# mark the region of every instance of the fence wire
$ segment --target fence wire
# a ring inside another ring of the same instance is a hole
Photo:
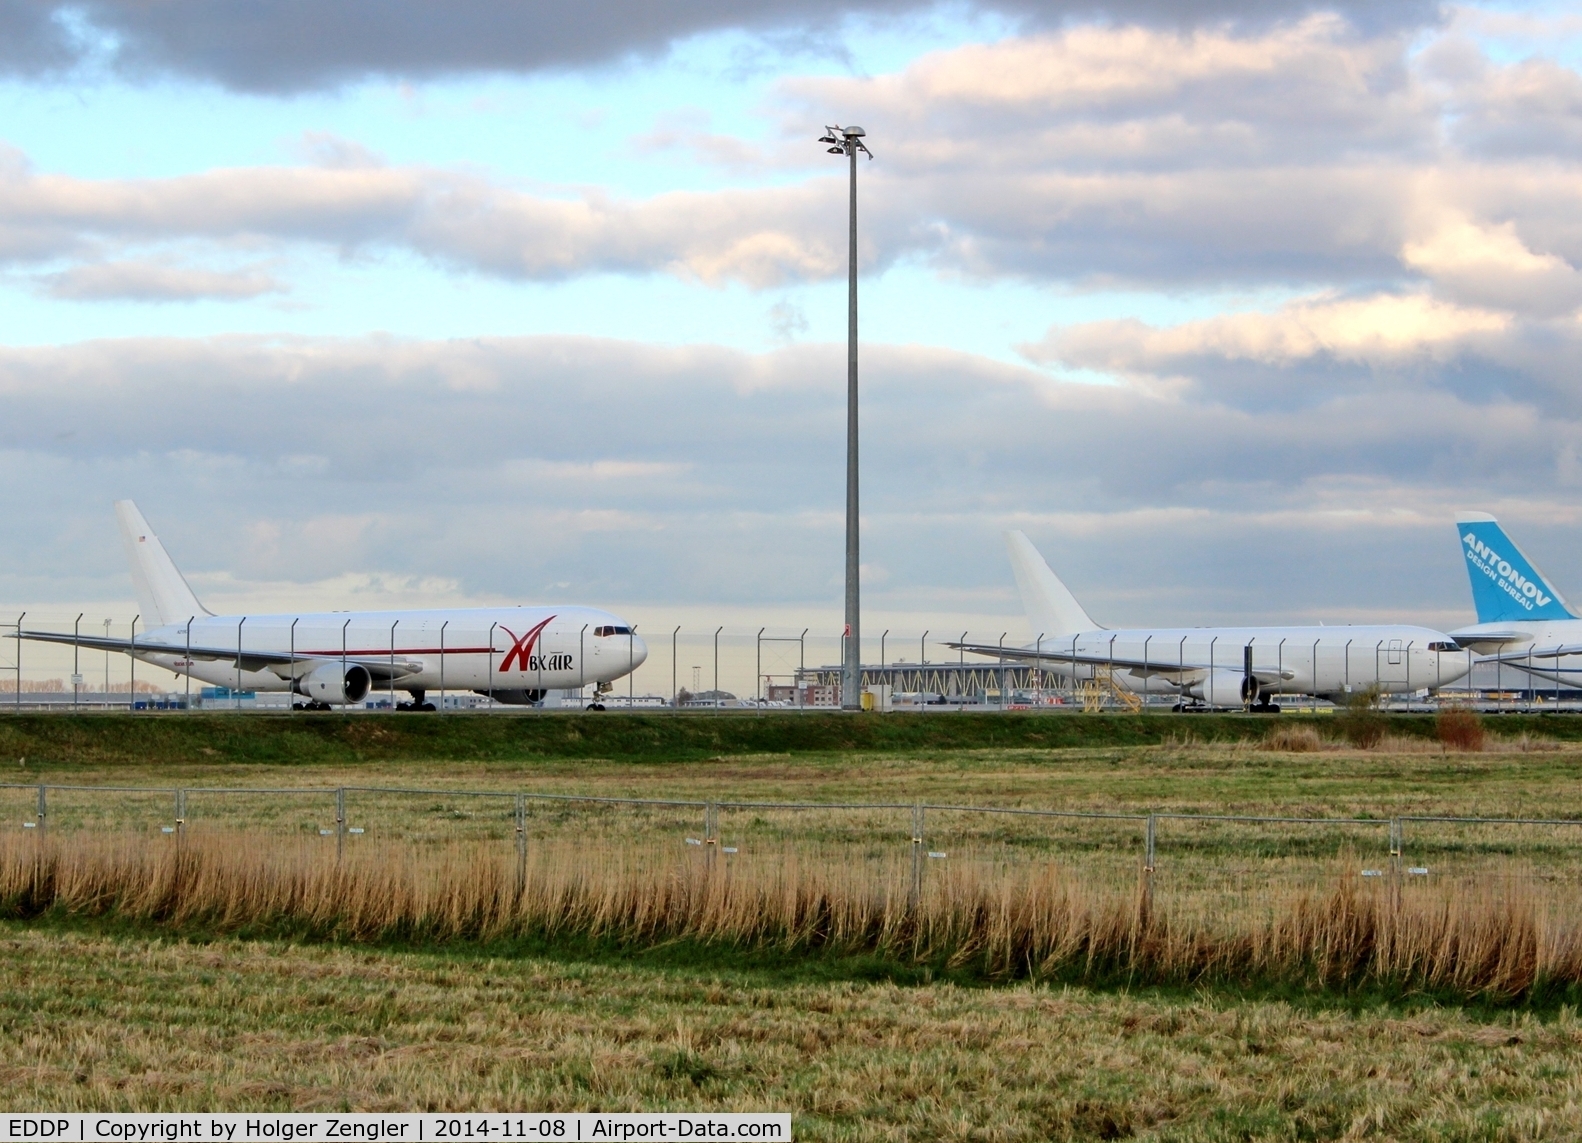
[[[888,869],[898,861],[918,891],[933,869],[994,879],[1043,865],[1072,870],[1096,886],[1122,887],[1142,877],[1180,902],[1212,903],[1266,899],[1270,890],[1315,888],[1340,869],[1365,876],[1452,881],[1520,867],[1558,889],[1582,887],[1581,820],[1415,815],[1344,818],[1071,810],[911,802],[812,802],[631,798],[560,793],[347,786],[316,788],[82,786],[66,784],[0,783],[0,832],[163,834],[252,834],[321,839],[336,852],[372,840],[427,846],[477,842],[515,848],[519,862],[533,845],[678,854],[765,868],[792,862]]]

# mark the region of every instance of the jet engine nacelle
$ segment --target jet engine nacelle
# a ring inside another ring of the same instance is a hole
[[[532,705],[541,701],[547,692],[543,690],[523,689],[496,689],[492,691],[485,689],[476,689],[475,693],[491,697],[496,702],[509,705]]]
[[[360,703],[370,691],[372,680],[369,671],[359,664],[343,664],[328,661],[297,681],[296,688],[298,692],[318,702],[334,705],[346,705]]]
[[[1258,680],[1237,670],[1221,668],[1210,672],[1201,680],[1188,688],[1189,694],[1214,706],[1239,707],[1246,703],[1257,703],[1262,692]]]

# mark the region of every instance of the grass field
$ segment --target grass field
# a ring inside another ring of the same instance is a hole
[[[993,977],[849,946],[809,955],[770,944],[526,937],[436,943],[418,934],[359,943],[258,925],[246,941],[209,920],[57,909],[0,924],[0,1098],[10,1107],[749,1107],[793,1110],[807,1138],[1572,1138],[1582,1133],[1582,1025],[1555,992],[1514,1007],[1359,979],[1341,988],[1223,976],[1150,989],[1112,974],[1088,986]],[[622,719],[455,718],[448,747],[413,719],[207,720],[47,719],[0,719],[0,763],[10,754],[18,783],[266,787],[392,786],[696,799],[927,802],[1078,809],[1351,815],[1476,814],[1582,818],[1582,745],[1565,719],[1490,720],[1496,736],[1481,753],[1444,752],[1431,742],[1431,719],[1395,720],[1381,749],[1264,750],[1270,719],[830,719],[826,728],[749,718],[632,720],[633,741],[619,742]],[[1161,829],[1157,900],[1230,923],[1308,887],[1322,891],[1379,857],[1381,832],[1302,840],[1287,830]],[[1408,887],[1423,900],[1461,884],[1491,899],[1545,897],[1567,924],[1578,915],[1582,841],[1562,830],[1408,835],[1409,853],[1431,855],[1434,884]],[[928,840],[952,855],[927,869],[929,887],[1058,858],[1092,893],[1136,890],[1138,834],[962,827],[931,814]],[[910,815],[854,817],[822,812],[721,814],[721,840],[740,842],[739,876],[763,878],[797,845],[841,857],[851,876],[882,867],[905,871]],[[349,818],[367,823],[346,860],[473,845],[508,872],[513,831],[509,798],[495,811],[443,794],[349,798]],[[310,864],[333,861],[332,795],[285,803],[191,797],[187,838],[195,847],[253,830],[258,850],[288,844]],[[590,846],[619,841],[673,861],[702,823],[691,810],[646,820],[534,809],[535,860],[584,834]],[[51,841],[84,835],[159,847],[166,797],[51,794]],[[31,791],[0,795],[0,834],[21,845]],[[935,738],[907,727],[846,748],[849,726],[953,722]],[[1091,739],[1065,746],[1031,737]]]
[[[1335,1007],[1215,993],[1154,993],[1016,985],[991,989],[810,977],[761,968],[691,967],[594,957],[572,960],[227,941],[201,943],[0,924],[0,986],[6,1033],[0,1040],[0,1097],[7,1106],[69,1109],[294,1108],[791,1109],[800,1139],[1146,1139],[1201,1140],[1378,1138],[1419,1140],[1572,1139],[1582,1132],[1577,1073],[1582,1026],[1571,1012],[1548,1016],[1394,1004]]]

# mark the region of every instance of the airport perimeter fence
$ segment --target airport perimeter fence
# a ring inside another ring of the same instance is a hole
[[[1264,908],[1279,892],[1332,888],[1337,875],[1387,879],[1382,883],[1539,889],[1555,908],[1574,914],[1582,889],[1582,819],[1413,815],[1333,817],[1055,809],[909,802],[820,802],[636,798],[573,793],[418,789],[366,786],[325,788],[155,787],[0,783],[0,835],[22,833],[64,841],[115,838],[178,846],[198,839],[223,845],[280,846],[312,862],[336,863],[405,851],[441,854],[458,846],[514,868],[518,891],[549,861],[561,869],[608,869],[632,860],[650,870],[685,863],[707,870],[770,878],[794,867],[902,886],[915,903],[931,882],[980,885],[1053,868],[1092,890],[1165,892],[1179,906],[1210,917],[1226,910]]]
[[[439,688],[426,696],[442,712],[545,713],[548,708],[579,711],[596,698],[607,711],[669,712],[738,709],[820,711],[838,709],[839,666],[844,652],[842,635],[806,627],[669,623],[633,626],[648,641],[648,659],[597,696],[592,687],[550,692],[545,705],[526,707],[497,703],[489,693]],[[1011,658],[973,657],[953,644],[971,641],[1006,645],[1009,632],[925,631],[915,637],[886,629],[863,640],[864,686],[890,687],[897,710],[921,713],[1166,709],[1180,698],[1160,694],[1141,699],[1119,684],[1115,668],[1093,663],[1075,669],[1053,662],[1037,668]],[[294,697],[284,691],[252,693],[241,681],[222,687],[180,676],[120,654],[62,643],[25,642],[12,637],[25,628],[67,635],[137,636],[139,617],[84,621],[84,616],[20,613],[0,623],[0,711],[133,711],[289,711]],[[1433,711],[1440,698],[1489,712],[1577,711],[1582,708],[1582,693],[1522,670],[1519,660],[1477,663],[1469,680],[1456,680],[1435,697],[1387,696],[1384,705],[1392,710]],[[390,682],[377,685],[355,711],[394,711],[410,696]],[[1381,642],[1372,651],[1373,669],[1357,677],[1357,686],[1406,681],[1391,676],[1391,651]],[[1288,709],[1330,709],[1329,705],[1307,695],[1275,696]],[[368,636],[376,643],[396,635],[394,628]],[[1034,645],[1053,649],[1040,635]]]

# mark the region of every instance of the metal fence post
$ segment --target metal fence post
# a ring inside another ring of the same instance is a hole
[[[345,797],[346,792],[344,787],[336,789],[336,831],[337,859],[338,863],[343,857],[346,832]]]
[[[185,640],[185,658],[183,666],[185,693],[183,711],[188,714],[192,713],[191,694],[192,664],[191,653],[191,626],[196,616],[189,616],[184,632]]]
[[[494,649],[493,644],[495,631],[498,626],[498,621],[491,624],[488,635],[488,684],[489,712],[493,714],[494,706],[493,692],[494,672]],[[579,670],[582,668],[579,662]]]
[[[132,619],[130,626],[129,681],[129,697],[128,701],[129,713],[135,712],[136,700],[136,684],[135,673],[136,653],[136,628],[140,617],[140,613]]]
[[[797,707],[800,711],[805,705],[804,701],[803,682],[805,675],[805,638],[808,630],[806,627],[798,637],[799,647],[799,668],[797,678]]]
[[[1399,818],[1391,817],[1389,824],[1389,839],[1391,882],[1392,904],[1399,905],[1399,900],[1403,844],[1402,822]]]
[[[37,827],[41,835],[46,831],[47,807],[47,787],[41,783],[37,789]]]
[[[714,675],[713,705],[716,713],[720,707],[719,672],[719,637],[723,627],[717,627],[713,637]]]
[[[525,892],[526,857],[526,796],[518,793],[515,800],[515,839],[517,863],[516,868],[516,892],[519,900]]]
[[[712,872],[715,862],[715,855],[719,846],[717,831],[718,824],[717,820],[718,812],[717,804],[712,801],[706,804],[704,830],[705,864],[708,871]]]
[[[178,840],[183,836],[186,814],[186,789],[178,788],[175,792],[175,818],[174,823],[176,836]]]
[[[921,902],[923,875],[924,807],[920,801],[913,805],[912,817],[911,858],[911,882],[909,896],[909,907],[915,911],[920,907]]]
[[[1150,814],[1146,818],[1143,899],[1143,907],[1146,915],[1151,913],[1153,902],[1153,880],[1156,864],[1156,815]]]

